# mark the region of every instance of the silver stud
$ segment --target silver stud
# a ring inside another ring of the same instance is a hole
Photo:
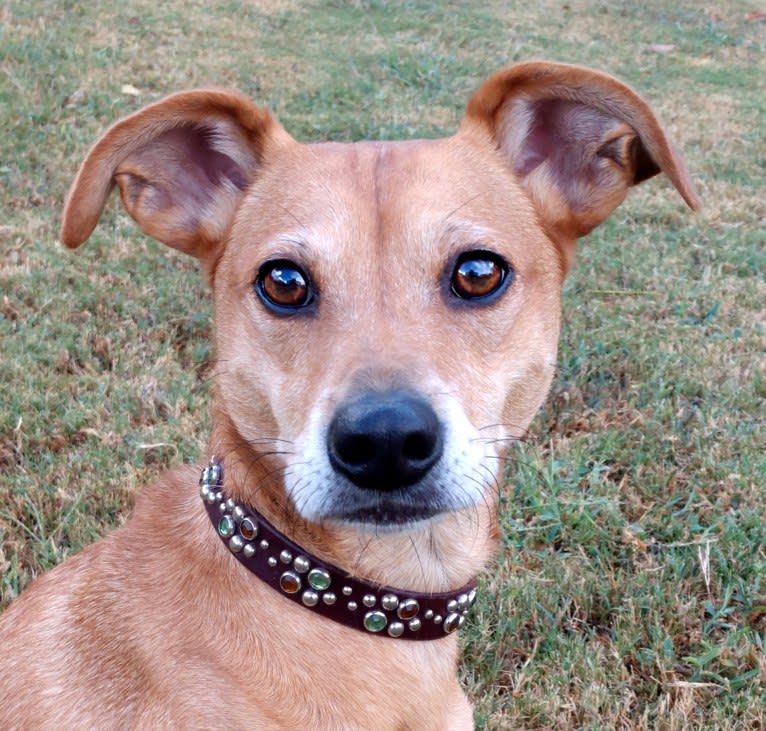
[[[239,552],[243,549],[244,545],[244,540],[241,536],[237,535],[233,535],[229,540],[228,544],[231,551],[235,553]]]
[[[243,553],[245,557],[250,558],[254,555],[256,551],[255,547],[252,544],[248,543],[243,546]]]
[[[201,481],[210,485],[214,485],[219,482],[221,474],[220,466],[212,460],[211,461],[210,465],[205,468],[202,472]]]
[[[455,599],[451,599],[447,604],[447,611],[450,613],[455,613],[458,608],[458,603]]]
[[[425,617],[428,621],[434,617],[434,613],[433,610],[429,609],[425,611]]]
[[[395,621],[388,625],[387,632],[392,637],[400,637],[404,631],[404,627],[403,623]]]
[[[411,631],[416,632],[420,630],[422,625],[421,620],[417,618],[415,618],[409,621],[408,626]]]
[[[267,564],[272,568],[276,566],[278,562],[276,558],[272,556],[267,559]]]
[[[460,627],[462,617],[463,616],[453,612],[451,613],[445,618],[443,626],[445,633],[452,633]]]
[[[259,544],[262,550],[266,550],[269,548],[269,544],[267,540],[263,539],[265,540],[261,540],[260,544]]]
[[[217,498],[215,493],[213,492],[209,492],[205,499],[208,504],[212,505],[216,502]]]
[[[202,485],[200,489],[200,494],[203,499],[207,497],[210,492],[210,486],[206,484],[202,484]]]
[[[474,588],[469,592],[468,597],[469,606],[473,605],[476,599],[477,595],[477,590]]]
[[[322,596],[322,600],[326,605],[330,606],[335,604],[337,600],[337,595],[333,592],[325,592]]]
[[[355,601],[352,601],[348,602],[347,607],[349,611],[354,611],[356,610],[358,605]]]
[[[216,464],[212,464],[202,470],[200,481],[200,485],[205,484],[209,486],[214,486],[220,481],[220,467]]]
[[[240,506],[235,506],[232,511],[232,515],[237,522],[241,521],[245,517],[245,513],[244,509]]]
[[[376,596],[371,594],[367,594],[363,596],[362,602],[365,606],[369,608],[374,606],[376,602]]]
[[[343,596],[347,596],[351,595],[352,591],[352,587],[348,586],[344,586],[342,589]]]
[[[439,624],[442,622],[442,616],[437,614],[438,615],[435,615],[433,619],[434,623],[438,625]]]
[[[285,549],[280,553],[279,558],[282,563],[289,564],[292,560],[292,555],[289,551]]]
[[[215,499],[218,501],[222,501],[223,499],[223,492],[219,490],[215,494]]]
[[[304,591],[301,597],[303,604],[309,607],[315,607],[319,600],[319,595],[314,591],[309,589],[309,590]]]
[[[232,511],[235,509],[236,505],[235,501],[231,498],[230,498],[226,500],[226,505],[229,510]]]
[[[227,513],[227,508],[225,503],[221,502],[219,505],[219,511],[222,515],[223,514]]]
[[[299,556],[294,559],[293,563],[294,569],[300,573],[304,573],[308,571],[310,567],[309,559],[304,556]]]
[[[468,609],[469,605],[468,596],[467,594],[462,594],[457,597],[457,606],[460,611],[464,611]]]
[[[392,594],[387,594],[382,597],[381,602],[382,607],[387,610],[391,611],[395,610],[398,606],[398,599],[396,595]]]

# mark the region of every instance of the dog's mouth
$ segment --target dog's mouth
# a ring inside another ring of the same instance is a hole
[[[434,505],[417,505],[392,503],[385,501],[377,505],[353,508],[339,511],[328,517],[333,522],[355,525],[363,528],[371,528],[387,530],[399,530],[411,528],[415,525],[432,520],[438,516],[443,515],[445,511]]]
[[[333,499],[327,500],[320,515],[314,516],[321,521],[354,528],[364,532],[413,532],[469,505],[446,497],[444,491],[437,489],[435,480],[427,480],[422,483],[404,490],[397,490],[385,493],[375,493],[357,488],[343,481],[337,484]]]

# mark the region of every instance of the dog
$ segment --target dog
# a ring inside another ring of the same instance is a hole
[[[470,99],[458,131],[448,139],[300,145],[269,112],[238,93],[214,89],[176,93],[117,122],[96,142],[78,171],[65,205],[60,239],[74,249],[90,237],[114,186],[143,233],[197,258],[214,294],[216,368],[208,463],[179,468],[140,493],[128,523],[32,583],[0,620],[0,727],[333,729],[443,731],[473,728],[472,709],[457,680],[458,635],[476,595],[475,579],[498,549],[497,511],[501,461],[525,431],[546,396],[554,371],[560,323],[560,291],[579,239],[600,224],[637,184],[663,171],[692,210],[699,204],[687,171],[648,105],[628,87],[606,74],[571,65],[535,61],[513,65],[491,76]]]

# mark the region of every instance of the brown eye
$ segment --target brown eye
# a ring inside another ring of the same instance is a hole
[[[279,312],[292,311],[306,306],[312,301],[313,296],[308,277],[298,265],[288,260],[276,260],[267,262],[261,266],[255,284],[256,291],[264,303],[272,309]]]
[[[511,279],[512,271],[504,260],[495,253],[484,251],[471,251],[463,254],[459,257],[451,277],[451,291],[461,299],[472,300],[487,298],[501,290],[506,282]]]

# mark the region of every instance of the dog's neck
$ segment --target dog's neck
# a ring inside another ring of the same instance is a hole
[[[492,498],[471,509],[454,513],[432,521],[415,531],[379,532],[332,524],[310,522],[300,516],[286,495],[284,483],[284,466],[273,443],[252,444],[243,439],[225,416],[219,415],[214,425],[209,451],[225,461],[226,469],[226,494],[236,502],[256,510],[279,531],[310,553],[362,580],[384,585],[397,586],[420,592],[445,592],[464,586],[478,575],[495,553],[499,535]]]

